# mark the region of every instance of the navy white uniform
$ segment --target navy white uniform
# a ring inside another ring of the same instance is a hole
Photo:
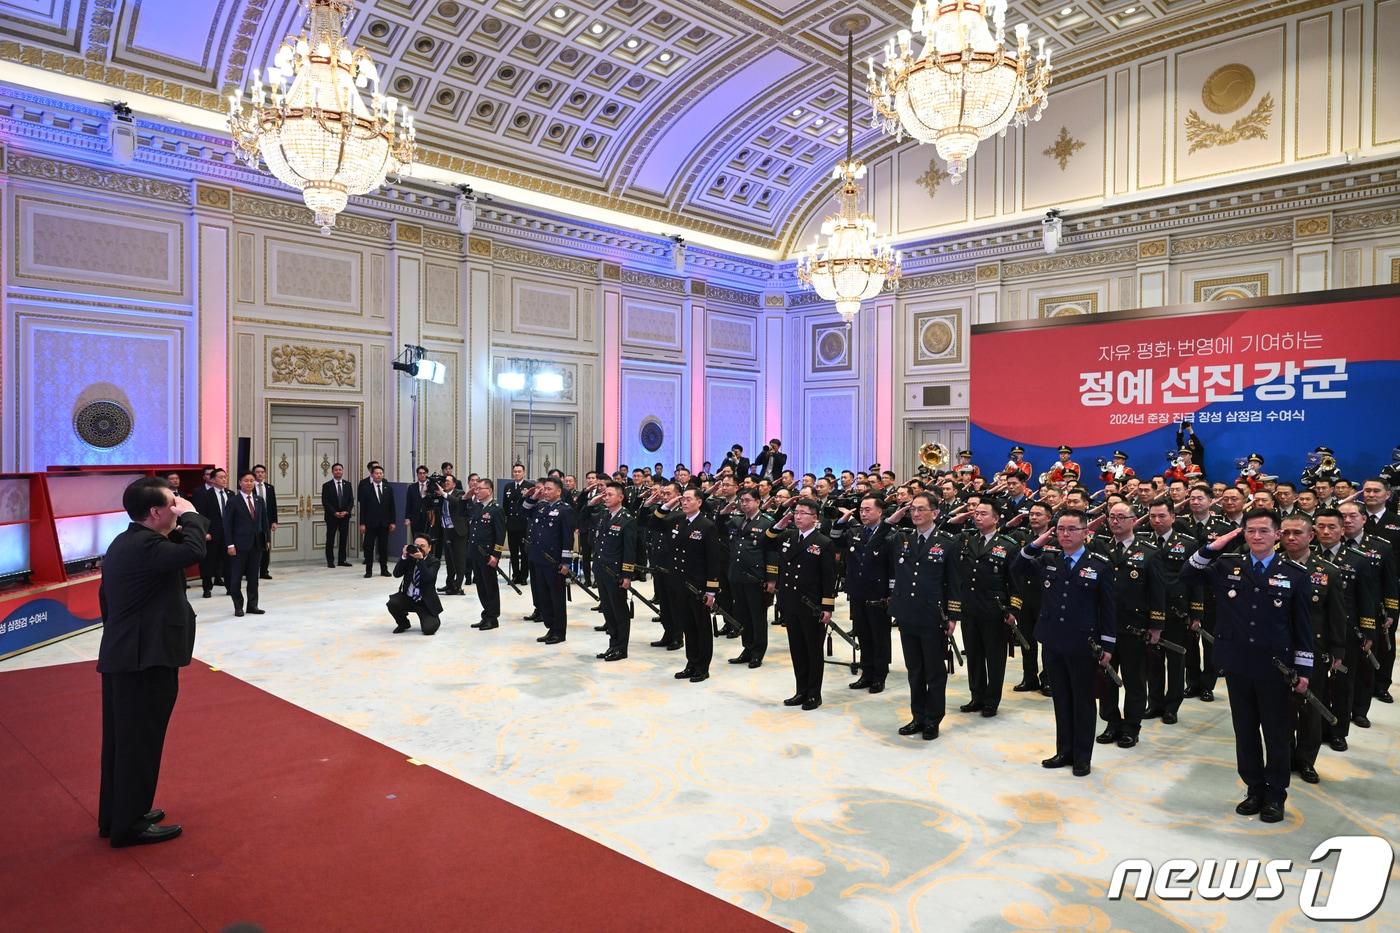
[[[1116,608],[1112,590],[1112,567],[1107,558],[1083,548],[1076,554],[1044,550],[1028,543],[1013,560],[1014,567],[1038,580],[1042,591],[1040,612],[1035,633],[1042,647],[1043,675],[1051,685],[1056,724],[1056,756],[1068,758],[1076,765],[1090,764],[1095,736],[1095,685],[1098,665],[1088,641],[1098,641],[1106,651],[1115,652],[1117,639]]]
[[[943,719],[948,671],[945,662],[948,651],[947,623],[958,621],[962,613],[961,592],[956,555],[957,542],[945,533],[931,528],[926,536],[912,530],[891,532],[887,544],[889,611],[893,624],[898,626],[910,687],[911,717],[927,729],[936,729]]]
[[[1250,794],[1266,804],[1283,805],[1289,784],[1293,711],[1288,680],[1273,666],[1275,658],[1293,666],[1301,677],[1310,677],[1314,659],[1314,639],[1310,618],[1311,581],[1306,570],[1272,552],[1260,560],[1247,553],[1218,555],[1203,546],[1180,571],[1184,581],[1201,583],[1214,591],[1216,606],[1214,661],[1225,673],[1236,740],[1237,769]]]

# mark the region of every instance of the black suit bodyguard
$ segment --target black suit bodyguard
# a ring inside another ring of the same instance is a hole
[[[819,504],[814,499],[802,498],[765,534],[769,547],[777,552],[769,568],[768,592],[775,592],[778,614],[786,629],[796,684],[795,694],[782,702],[789,706],[801,705],[805,711],[820,707],[824,664],[822,638],[834,610],[836,585],[835,546],[817,530]]]
[[[389,576],[387,565],[387,552],[389,536],[396,527],[397,517],[393,492],[385,481],[383,468],[375,463],[367,481],[361,483],[358,493],[359,499],[359,529],[361,534],[365,560],[365,577],[371,577],[376,549],[382,576]]]
[[[1247,796],[1235,809],[1241,815],[1259,814],[1262,822],[1281,822],[1290,776],[1291,736],[1294,718],[1288,679],[1274,667],[1277,661],[1296,670],[1298,692],[1305,690],[1312,670],[1314,639],[1309,614],[1311,583],[1307,571],[1275,553],[1280,528],[1277,513],[1255,508],[1244,515],[1244,524],[1197,551],[1182,569],[1183,578],[1209,586],[1216,596],[1215,662],[1225,673],[1235,734],[1238,771],[1247,788]],[[1247,552],[1221,554],[1243,531]]]
[[[266,509],[269,528],[267,547],[263,550],[259,572],[260,579],[272,579],[269,571],[270,563],[270,553],[272,545],[272,535],[276,530],[278,522],[278,507],[275,487],[270,483],[266,482],[267,470],[264,465],[258,464],[253,467],[255,482],[254,494],[263,501]]]
[[[1110,561],[1085,549],[1087,526],[1083,511],[1068,508],[1059,514],[1053,531],[1061,550],[1053,553],[1042,550],[1052,533],[1049,529],[1024,547],[1013,561],[1013,568],[1040,581],[1042,602],[1035,633],[1042,646],[1042,671],[1051,686],[1056,725],[1056,753],[1041,763],[1046,769],[1072,766],[1075,776],[1089,775],[1094,744],[1096,665],[1111,663],[1117,633]],[[1096,661],[1094,645],[1102,645],[1103,655]]]
[[[329,567],[350,565],[346,558],[349,533],[350,514],[354,506],[354,493],[349,483],[344,477],[344,466],[336,462],[332,467],[332,478],[323,484],[321,492],[323,510],[326,526],[325,558]],[[338,537],[338,553],[334,548]]]
[[[592,568],[594,580],[598,587],[609,643],[608,649],[597,657],[608,662],[625,659],[628,655],[631,614],[626,592],[636,574],[637,528],[633,516],[623,508],[625,489],[620,483],[610,482],[604,486],[602,509],[599,513],[593,543]]]
[[[265,611],[259,608],[259,579],[262,556],[268,545],[270,525],[265,504],[254,493],[255,481],[253,472],[246,472],[239,477],[240,492],[225,507],[223,518],[224,536],[228,555],[226,575],[229,592],[235,607],[235,616],[244,616],[243,580],[247,582],[247,612],[262,615]]]
[[[888,546],[888,588],[890,616],[898,626],[910,684],[911,721],[897,731],[902,735],[920,733],[925,740],[936,740],[945,711],[948,670],[944,663],[962,607],[956,556],[958,541],[935,527],[933,498],[927,493],[917,493],[907,505],[889,516],[891,525],[903,518],[906,508],[914,525],[913,529],[891,531]]]
[[[101,780],[98,816],[99,836],[110,837],[113,847],[164,841],[180,834],[180,826],[158,826],[165,812],[152,809],[167,726],[178,692],[178,668],[190,664],[195,634],[195,614],[185,596],[184,568],[205,556],[209,523],[189,502],[175,497],[164,480],[152,477],[135,480],[123,493],[123,507],[133,522],[113,540],[103,559],[99,601],[104,624],[97,666],[102,679],[102,725]]]
[[[215,469],[210,475],[211,485],[195,492],[194,504],[200,515],[204,517],[208,525],[206,532],[206,551],[200,564],[204,598],[210,598],[215,585],[228,586],[225,578],[226,562],[226,543],[224,539],[223,511],[233,494],[228,488],[227,473],[222,469]]]
[[[491,481],[479,480],[473,492],[477,503],[469,522],[468,548],[470,552],[477,592],[482,611],[480,621],[471,627],[483,630],[498,628],[500,611],[499,576],[496,569],[506,547],[506,525],[503,509],[494,499]]]

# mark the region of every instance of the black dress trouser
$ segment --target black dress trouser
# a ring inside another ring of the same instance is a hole
[[[1042,670],[1051,687],[1056,727],[1056,754],[1069,757],[1074,764],[1090,764],[1095,741],[1095,688],[1097,662],[1087,647],[1082,651],[1066,653],[1045,645],[1042,651]]]
[[[102,674],[102,724],[101,777],[98,814],[99,832],[111,835],[114,843],[128,840],[150,826],[141,818],[153,808],[167,727],[178,693],[178,667],[157,666],[138,671]]]
[[[817,614],[805,609],[799,610],[785,610],[780,607],[779,614],[786,630],[795,678],[795,694],[804,698],[820,700],[824,673],[825,661],[822,651],[822,643],[825,630]]]
[[[947,637],[939,630],[914,629],[906,625],[900,627],[900,638],[910,686],[910,704],[912,719],[928,727],[937,727],[944,718],[946,706],[947,669],[946,665]]]

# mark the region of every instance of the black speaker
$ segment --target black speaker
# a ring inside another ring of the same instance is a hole
[[[250,470],[251,466],[250,460],[251,456],[251,439],[247,437],[239,437],[237,444],[237,469],[235,474],[235,478]]]
[[[605,471],[604,460],[604,444],[600,442],[595,444],[595,458],[593,470],[597,473],[603,475]]]

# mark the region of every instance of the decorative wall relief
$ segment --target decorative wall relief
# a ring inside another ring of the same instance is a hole
[[[1048,318],[1098,313],[1099,307],[1099,297],[1097,293],[1078,294],[1048,297],[1038,299],[1038,313],[1040,318]]]
[[[940,185],[952,176],[940,167],[936,159],[931,159],[927,170],[918,178],[918,182],[928,193],[931,198],[936,194]]]
[[[1265,273],[1196,280],[1193,284],[1193,301],[1202,302],[1262,297],[1269,294],[1269,275]]]
[[[1221,123],[1211,122],[1201,117],[1195,109],[1188,110],[1185,123],[1186,136],[1190,144],[1188,152],[1228,145],[1247,139],[1265,139],[1272,121],[1274,106],[1272,95],[1266,92],[1250,112],[1238,118],[1227,128]],[[1203,103],[1210,112],[1219,115],[1227,115],[1244,107],[1254,94],[1257,80],[1252,69],[1242,63],[1231,63],[1220,67],[1210,74],[1202,86],[1201,97]]]
[[[133,413],[120,403],[109,399],[102,399],[84,404],[74,413],[73,422],[74,430],[83,442],[97,449],[106,450],[118,447],[130,437],[133,429]]]
[[[1223,42],[1206,45],[1175,55],[1175,113],[1168,116],[1176,155],[1173,167],[1175,182],[1240,172],[1284,162],[1284,110],[1295,110],[1298,101],[1290,98],[1286,83],[1287,29],[1276,26]]]
[[[918,311],[912,317],[913,337],[913,365],[918,366],[936,364],[957,364],[962,362],[962,346],[960,338],[962,315],[962,309],[955,308],[943,310]]]
[[[1061,126],[1059,135],[1051,145],[1043,150],[1044,155],[1058,162],[1061,171],[1065,171],[1068,167],[1070,158],[1079,150],[1084,147],[1085,143],[1071,136],[1067,127]]]
[[[843,323],[829,324],[813,324],[810,329],[811,351],[811,373],[849,372],[852,368],[852,359],[850,345],[850,326]]]
[[[653,453],[660,449],[665,439],[665,432],[660,421],[654,417],[648,417],[641,423],[638,434],[641,445],[648,452]]]
[[[284,344],[271,347],[269,357],[270,383],[312,386],[357,387],[357,358],[354,352],[338,348]]]

